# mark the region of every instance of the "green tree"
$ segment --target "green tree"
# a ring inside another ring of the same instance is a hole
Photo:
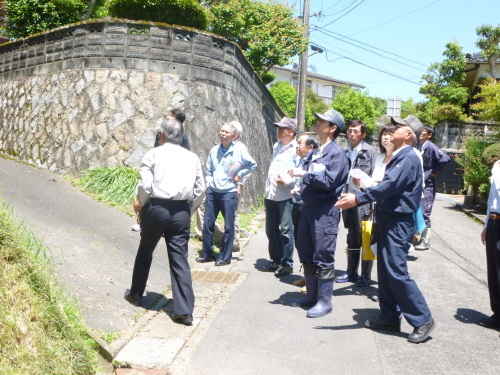
[[[481,49],[483,55],[487,60],[489,64],[489,69],[491,78],[496,79],[496,61],[500,54],[500,26],[495,27],[490,25],[483,25],[483,26],[476,28],[476,32],[480,39],[476,42],[476,46]]]
[[[283,66],[290,62],[291,57],[300,54],[306,47],[306,41],[303,36],[303,27],[301,23],[294,15],[294,8],[273,0],[265,1],[261,0],[230,0],[229,2],[216,4],[210,8],[212,15],[209,29],[216,34],[223,36],[239,45],[257,73],[262,75],[271,69],[274,65]]]
[[[333,108],[342,114],[346,123],[352,120],[359,119],[365,123],[367,127],[367,135],[370,136],[373,134],[375,127],[375,122],[378,117],[373,101],[368,95],[363,92],[356,89],[349,88],[345,88],[338,92],[332,104]]]
[[[25,37],[61,26],[79,21],[87,8],[87,0],[8,0],[6,8],[6,29],[10,37],[17,38]]]
[[[415,115],[416,111],[416,108],[412,98],[409,99],[401,102],[401,118],[405,118],[410,115]]]
[[[309,88],[307,88],[306,93],[306,105],[310,108],[312,115],[315,113],[325,113],[329,108],[328,106],[318,94],[313,91]],[[314,120],[314,118],[312,121],[308,122],[306,120],[306,126],[309,127]]]
[[[487,78],[485,82],[480,85],[481,91],[474,97],[481,100],[481,101],[470,106],[475,113],[480,119],[485,120],[492,120],[500,123],[500,82],[497,81],[491,78]]]
[[[206,30],[208,25],[208,17],[205,8],[200,4],[198,0],[157,0],[153,1],[149,0],[109,0],[107,5],[110,17],[123,18],[135,20],[142,20],[187,26],[202,30]]]
[[[376,111],[377,117],[378,118],[379,118],[386,115],[387,111],[387,100],[379,97],[370,97],[370,98],[373,102]]]
[[[436,98],[440,104],[449,104],[461,106],[467,101],[468,97],[467,89],[461,86],[466,76],[465,70],[466,64],[465,56],[462,52],[462,47],[457,43],[451,42],[446,44],[446,49],[442,54],[447,58],[440,63],[433,63],[428,69],[428,74],[421,76],[427,83],[419,89],[420,93],[426,95],[427,98]]]
[[[269,90],[279,106],[287,117],[295,118],[296,110],[297,90],[291,86],[288,82],[282,81],[278,81]],[[318,101],[319,96],[313,92],[308,90],[306,94],[305,124],[308,129],[315,121],[315,117],[313,113],[313,107],[315,112],[319,112],[323,113],[321,104]]]
[[[428,83],[420,88],[420,93],[425,95],[430,100],[421,104],[419,110],[429,124],[434,124],[439,121],[444,120],[463,121],[465,118],[463,106],[468,101],[468,93],[466,88],[461,86],[465,76],[466,59],[459,44],[455,42],[448,42],[442,56],[446,57],[441,63],[433,63],[428,69],[428,73],[422,76],[422,79]],[[453,118],[446,118],[447,114]]]

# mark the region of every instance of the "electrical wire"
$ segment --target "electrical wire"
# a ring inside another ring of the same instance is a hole
[[[369,28],[355,33],[350,35],[357,35],[364,32],[374,29],[389,23],[395,21],[412,14],[423,9],[428,7],[436,3],[441,1],[442,0],[437,0],[433,2],[415,10],[400,16],[396,18],[390,20],[383,23]]]
[[[422,73],[426,72],[421,68],[417,68],[407,63],[411,62],[421,65],[425,67],[425,65],[421,63],[398,55],[389,51],[386,51],[373,46],[353,39],[337,33],[331,31],[321,30],[317,30],[321,33],[333,39],[335,39],[350,45],[361,49],[379,56],[390,60],[390,61],[402,64],[406,67],[408,67],[418,71]],[[385,56],[381,53],[353,44],[352,44],[347,41],[333,35],[337,35],[343,38],[345,38],[360,44],[367,46],[371,48],[387,54],[390,54],[404,60],[404,62],[401,62],[389,57]]]
[[[416,85],[421,86],[421,83],[419,83],[407,78],[390,72],[383,69],[372,66],[352,58],[347,56],[343,56],[335,52],[328,49],[323,46],[319,46],[319,47],[323,48],[326,54],[326,58],[328,62],[333,62],[341,58],[345,58],[356,63],[366,67],[380,72],[391,76],[398,79],[412,83]],[[340,58],[334,60],[330,60],[328,57],[328,52],[332,53],[336,55],[340,56]]]
[[[350,9],[345,13],[338,17],[332,21],[321,27],[320,29],[323,29],[333,23],[337,21],[338,20],[351,12],[359,6],[365,2],[365,0],[361,0],[360,2]],[[352,2],[351,5],[353,4]]]

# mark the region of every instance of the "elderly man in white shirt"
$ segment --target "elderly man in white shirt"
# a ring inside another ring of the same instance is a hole
[[[265,192],[266,232],[269,242],[269,254],[271,261],[261,271],[274,273],[278,277],[290,275],[293,271],[294,230],[292,220],[292,211],[293,205],[291,191],[294,187],[295,180],[288,175],[288,170],[295,167],[295,157],[297,144],[295,138],[298,127],[295,119],[285,117],[273,125],[277,128],[278,140],[273,147],[273,154],[267,177]]]
[[[172,286],[173,300],[173,322],[191,326],[193,320],[194,298],[190,268],[188,261],[188,245],[190,230],[190,214],[200,203],[204,195],[205,187],[200,161],[197,155],[181,147],[183,132],[182,124],[178,120],[168,119],[162,123],[160,131],[160,146],[147,152],[143,158],[140,170],[141,177],[137,189],[137,200],[134,204],[135,212],[141,212],[141,239],[134,265],[131,288],[126,290],[124,298],[133,305],[139,306],[144,293],[150,269],[154,250],[163,235],[167,246]]]

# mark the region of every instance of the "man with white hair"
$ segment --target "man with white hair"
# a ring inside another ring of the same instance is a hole
[[[142,213],[141,238],[134,265],[131,288],[126,290],[124,298],[133,305],[139,306],[146,287],[155,248],[160,239],[164,237],[167,247],[172,285],[173,301],[173,322],[191,326],[193,320],[194,298],[190,268],[188,261],[188,247],[191,211],[195,209],[203,197],[205,188],[200,160],[197,155],[181,147],[184,130],[179,120],[170,118],[162,123],[159,139],[160,146],[148,151],[143,157],[140,169],[140,180],[137,187],[137,199],[134,205],[134,211]]]

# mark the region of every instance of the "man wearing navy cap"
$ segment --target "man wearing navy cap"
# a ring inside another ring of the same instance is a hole
[[[378,319],[365,321],[365,327],[375,330],[383,330],[397,332],[401,332],[401,314],[414,329],[412,333],[408,335],[408,341],[415,343],[424,342],[435,327],[435,322],[425,299],[414,280],[410,278],[407,266],[407,259],[414,232],[414,213],[419,206],[423,188],[422,165],[418,156],[411,145],[419,136],[422,130],[422,123],[414,116],[404,119],[390,119],[397,127],[391,140],[395,148],[392,158],[386,167],[384,179],[377,185],[357,194],[344,194],[336,204],[340,209],[346,209],[369,202],[377,202],[375,215],[381,226],[377,246],[377,254],[380,312]]]
[[[304,203],[299,221],[299,231],[297,241],[297,248],[300,260],[304,267],[304,274],[307,292],[306,297],[291,302],[292,306],[308,307],[307,317],[316,318],[324,316],[332,312],[332,298],[334,279],[334,259],[340,215],[340,211],[335,204],[343,189],[349,173],[349,162],[344,151],[335,141],[345,125],[343,116],[337,111],[331,109],[323,114],[314,113],[318,120],[315,131],[319,138],[320,147],[308,155],[302,169],[290,169],[290,176],[303,178],[300,190],[300,194]]]

